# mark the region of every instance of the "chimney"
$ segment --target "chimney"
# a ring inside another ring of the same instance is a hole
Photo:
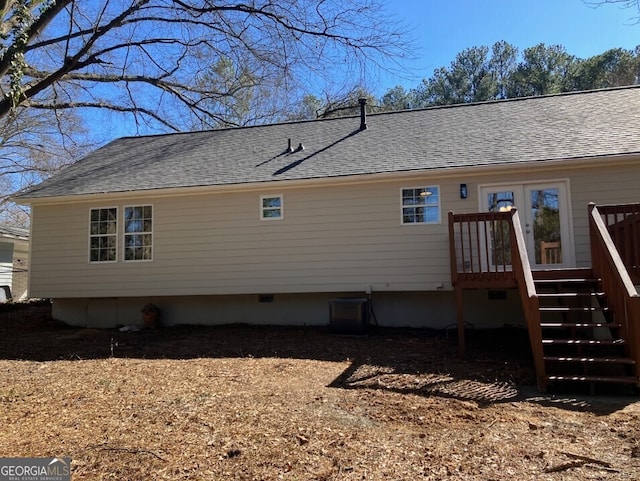
[[[367,99],[365,98],[359,98],[358,101],[360,105],[360,121],[361,119],[360,127],[360,131],[366,130],[367,129],[366,118],[366,109]]]

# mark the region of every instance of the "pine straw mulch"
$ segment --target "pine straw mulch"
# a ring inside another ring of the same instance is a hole
[[[319,328],[179,327],[137,332],[67,328],[49,319],[47,305],[0,313],[0,457],[71,456],[74,480],[487,480],[640,480],[640,405],[637,395],[587,397],[567,395],[542,396],[521,386],[534,382],[525,336],[518,330],[469,334],[469,356],[465,361],[455,358],[455,340],[440,332],[408,331],[378,331],[363,337],[334,336]]]

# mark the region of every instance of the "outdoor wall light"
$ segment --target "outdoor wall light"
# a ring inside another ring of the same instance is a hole
[[[466,184],[460,184],[460,198],[462,199],[466,199],[468,195],[467,186]]]

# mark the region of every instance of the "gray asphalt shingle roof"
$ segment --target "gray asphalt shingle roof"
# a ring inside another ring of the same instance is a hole
[[[325,178],[343,176],[508,164],[535,161],[548,161],[636,153],[640,153],[640,86],[624,88],[369,115],[367,119],[368,130],[359,131],[360,117],[286,123],[232,129],[116,139],[19,197],[24,199],[110,192],[119,192],[180,187],[223,185]],[[302,142],[305,150],[285,153],[290,138],[294,149]]]
[[[29,234],[29,230],[27,229],[5,225],[0,225],[0,237],[14,238],[18,238],[22,240],[28,240]]]

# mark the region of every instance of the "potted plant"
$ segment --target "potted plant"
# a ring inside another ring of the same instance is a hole
[[[152,303],[148,303],[141,310],[143,318],[143,328],[153,329],[159,326],[158,325],[160,314],[160,309]]]

